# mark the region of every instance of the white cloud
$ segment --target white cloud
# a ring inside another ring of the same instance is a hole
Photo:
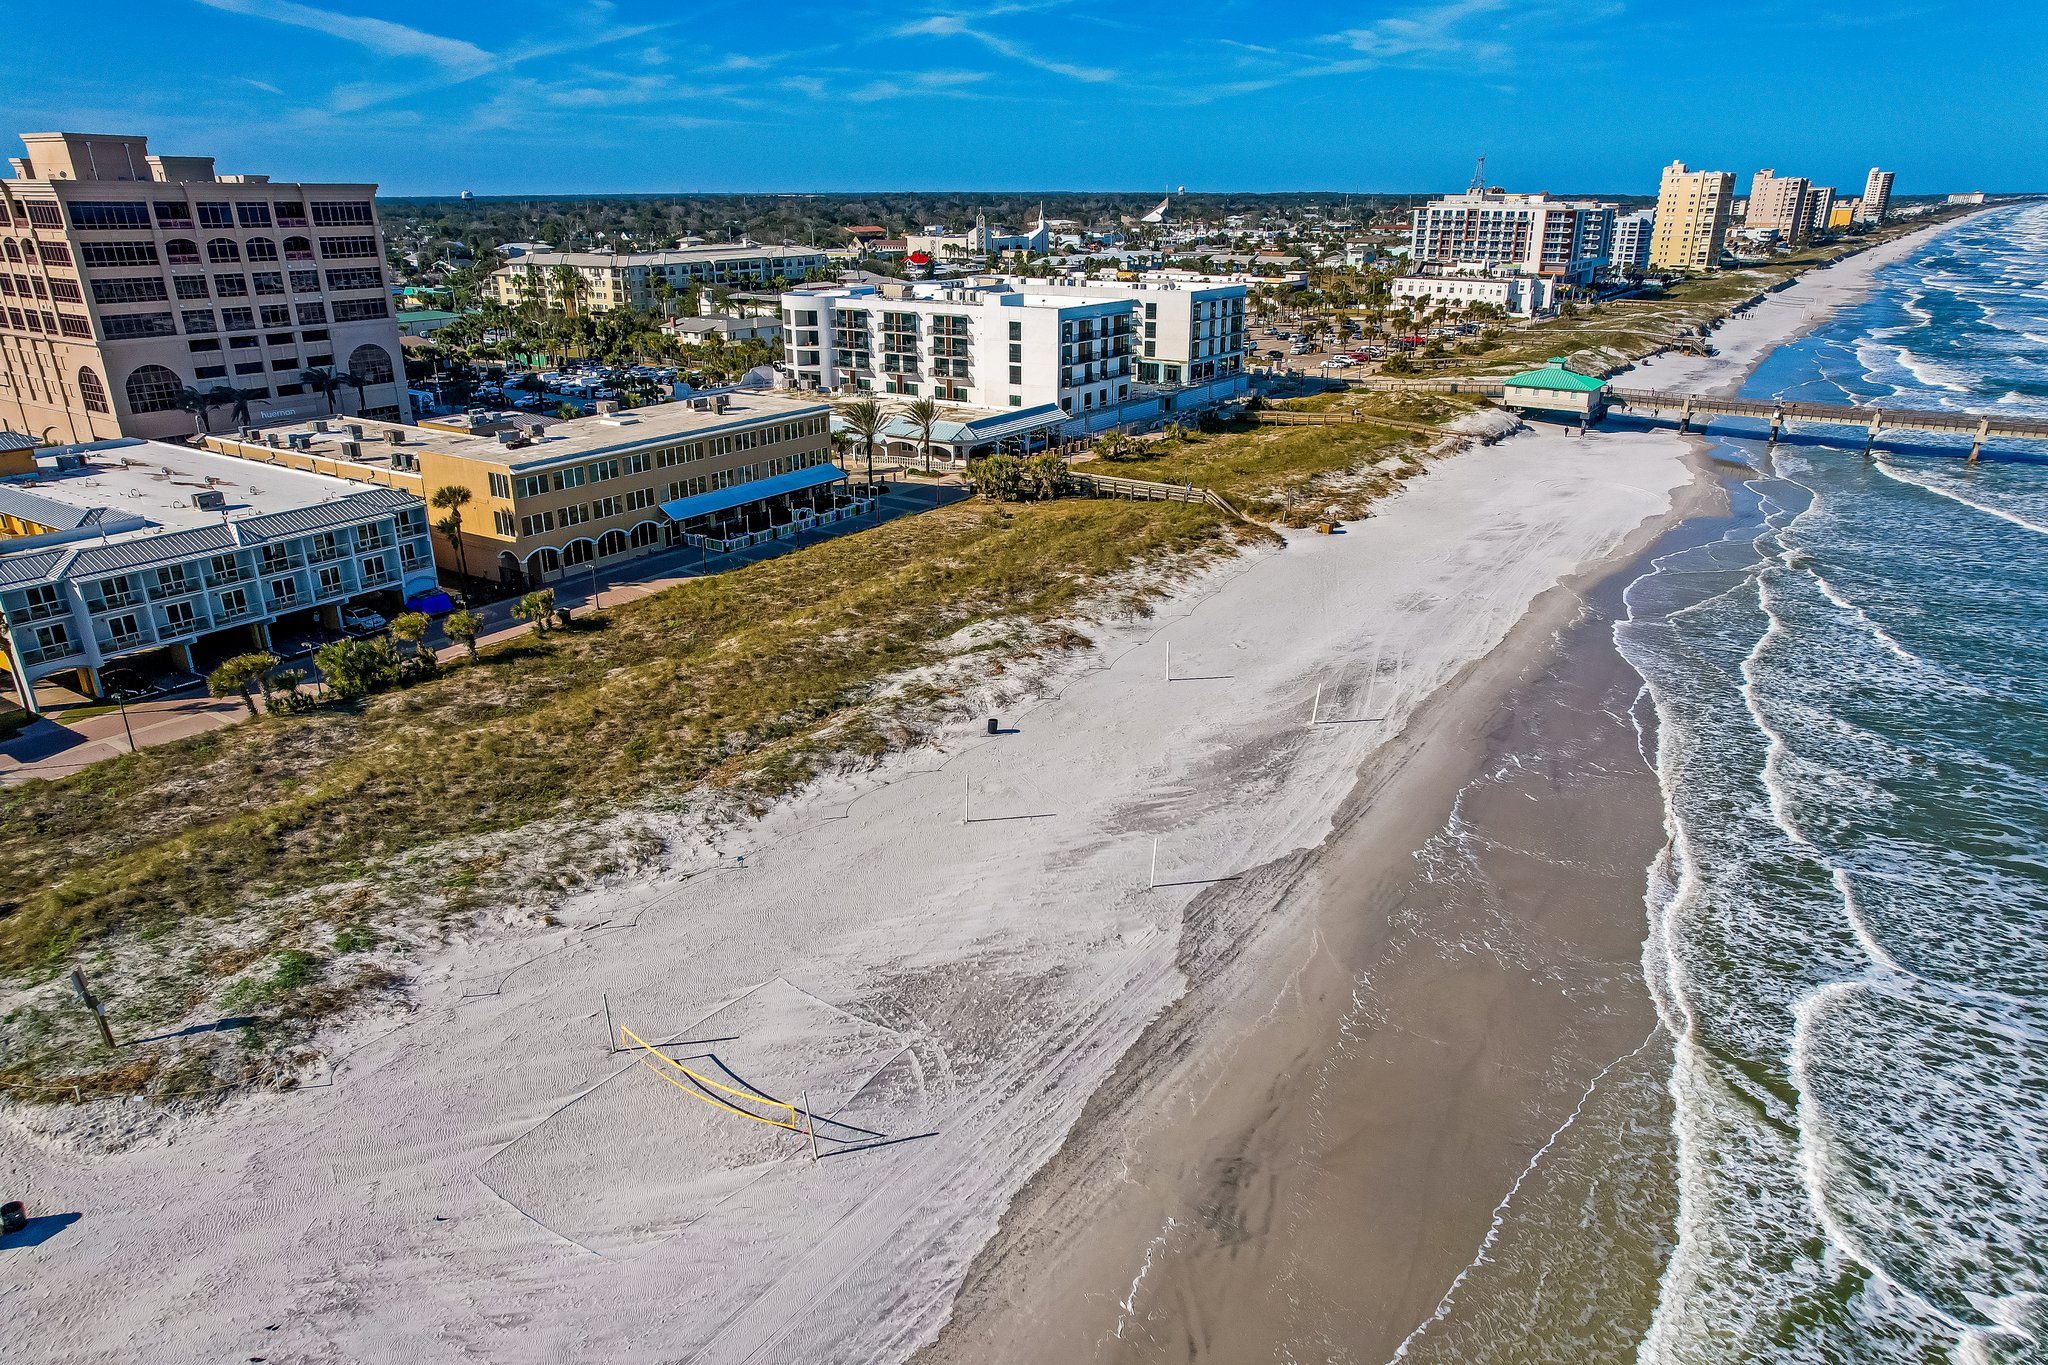
[[[360,46],[381,55],[415,57],[428,60],[454,73],[477,75],[497,64],[494,55],[467,41],[442,37],[385,20],[334,13],[290,0],[196,0],[201,4],[218,10],[314,30]]]
[[[935,14],[896,28],[895,35],[901,37],[957,37],[970,39],[1009,59],[1049,73],[1088,83],[1101,83],[1115,80],[1118,73],[1110,69],[1074,64],[1046,57],[1013,41],[974,27],[963,16],[951,14]]]

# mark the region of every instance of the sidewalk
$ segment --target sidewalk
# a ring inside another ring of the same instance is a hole
[[[93,763],[130,751],[130,735],[136,748],[169,742],[236,723],[249,715],[240,699],[189,695],[127,704],[126,722],[118,709],[69,723],[47,717],[30,722],[14,737],[0,743],[0,786],[38,778],[57,780]],[[801,541],[773,541],[734,553],[706,556],[696,548],[675,549],[590,572],[573,570],[548,586],[555,589],[557,604],[577,614],[650,596],[678,583],[783,555],[818,541],[873,528],[877,519],[864,518],[805,534]],[[878,503],[879,521],[895,520],[966,499],[970,491],[959,483],[918,481],[891,484]],[[480,649],[530,632],[532,625],[511,616],[517,597],[474,608],[487,624],[477,643]],[[449,641],[437,622],[424,643],[445,663],[467,655],[463,646]],[[294,664],[310,670],[310,660]]]

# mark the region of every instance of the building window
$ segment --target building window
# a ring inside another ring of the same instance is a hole
[[[253,237],[245,243],[246,258],[251,261],[275,262],[280,259],[276,244],[270,239],[262,237]]]
[[[129,408],[132,413],[139,414],[170,410],[176,408],[184,386],[177,374],[160,365],[145,365],[132,372],[124,385]]]
[[[369,344],[359,346],[351,353],[348,364],[348,370],[351,375],[371,385],[392,383],[394,379],[394,369],[389,354],[381,347]]]
[[[163,301],[167,297],[165,283],[160,277],[95,279],[92,284],[95,303],[106,304]]]
[[[82,367],[77,374],[78,387],[84,407],[90,412],[106,413],[110,411],[107,393],[98,375],[89,368]]]
[[[502,536],[511,537],[515,534],[515,518],[513,512],[502,509],[494,509],[493,514],[493,522],[496,533]],[[493,474],[493,478],[500,477]]]
[[[259,296],[273,296],[285,294],[284,279],[280,272],[256,272],[251,275],[251,280],[255,294]]]
[[[230,205],[225,202],[199,202],[197,206],[198,221],[202,228],[232,228],[234,224]]]
[[[182,201],[155,201],[154,210],[158,226],[163,229],[190,228],[195,226],[190,205]]]
[[[184,330],[189,335],[211,334],[217,330],[215,314],[210,308],[198,310],[185,310],[180,314]]]
[[[242,331],[253,330],[255,325],[253,309],[245,307],[235,307],[221,310],[221,319],[223,327],[229,331]]]
[[[151,222],[147,205],[137,202],[111,202],[75,201],[68,205],[73,228],[81,230],[113,230],[133,228],[150,228]]]
[[[327,286],[331,291],[346,291],[382,288],[383,280],[381,270],[371,267],[328,270],[326,274]]]
[[[106,316],[102,318],[102,328],[107,339],[128,339],[177,335],[171,314],[166,311],[140,314]]]
[[[213,277],[214,292],[221,298],[244,297],[249,293],[246,277],[238,274],[220,274]]]
[[[380,297],[372,299],[338,300],[333,304],[333,320],[337,323],[387,318],[389,314],[388,301]]]
[[[313,227],[326,227],[374,224],[374,217],[371,204],[365,201],[327,202],[314,201],[311,206]]]
[[[181,300],[197,300],[211,297],[205,276],[191,276],[175,278],[175,290],[177,298]]]
[[[327,259],[376,259],[379,255],[376,236],[344,236],[340,237],[323,237],[319,239],[320,255]]]
[[[80,245],[80,258],[86,267],[111,268],[155,265],[159,263],[155,243],[147,240],[109,243],[86,243]]]
[[[225,238],[214,238],[206,242],[206,254],[209,261],[216,264],[240,262],[241,258],[240,248],[233,240]]]
[[[239,225],[244,228],[268,227],[272,225],[270,206],[267,202],[237,202],[235,206]]]
[[[265,328],[288,328],[292,325],[290,308],[286,305],[265,305],[260,308],[260,321]],[[290,344],[291,338],[287,335],[281,339],[273,337],[268,339],[270,345]]]

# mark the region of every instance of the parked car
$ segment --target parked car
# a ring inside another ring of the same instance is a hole
[[[357,635],[373,634],[387,629],[388,621],[383,615],[371,609],[348,605],[342,609],[342,625],[345,632]]]
[[[1273,361],[1280,361],[1285,359],[1285,353],[1278,349],[1270,349],[1264,352],[1264,358]]]

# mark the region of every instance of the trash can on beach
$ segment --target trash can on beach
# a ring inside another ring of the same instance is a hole
[[[987,732],[991,735],[995,735],[1000,733],[1000,722],[998,718],[992,717],[987,720]]]

